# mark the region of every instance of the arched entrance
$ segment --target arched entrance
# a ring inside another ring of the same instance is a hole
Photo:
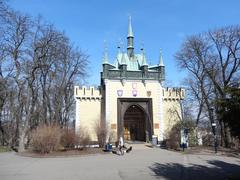
[[[139,106],[135,105],[131,105],[126,111],[124,117],[124,138],[125,140],[138,141],[146,141],[146,132],[145,134],[146,128],[146,122],[144,112]]]
[[[151,139],[153,133],[153,129],[152,108],[152,99],[150,98],[118,98],[118,116],[117,123],[118,121],[117,128],[118,138],[123,137],[124,137],[124,140],[141,141],[149,142]]]

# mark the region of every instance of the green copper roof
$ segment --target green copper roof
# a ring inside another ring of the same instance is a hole
[[[117,70],[118,68],[118,66],[121,65],[126,64],[127,66],[127,70],[133,71],[140,70],[140,67],[144,65],[147,65],[145,54],[135,54],[133,58],[129,58],[127,54],[128,53],[118,53],[114,64]]]
[[[107,79],[122,80],[126,79],[131,80],[141,80],[145,83],[145,80],[156,80],[160,82],[165,80],[165,68],[163,63],[162,52],[160,52],[160,55],[159,64],[150,67],[147,63],[147,59],[144,51],[143,48],[140,54],[135,54],[134,51],[134,38],[131,21],[131,17],[129,17],[128,31],[127,42],[127,52],[123,52],[125,51],[120,48],[124,46],[122,45],[118,45],[118,51],[115,60],[114,64],[110,64],[108,60],[108,54],[106,48],[105,49],[103,59],[103,69],[101,73],[101,82],[104,83],[103,79]]]
[[[125,53],[122,53],[121,60],[120,62],[119,60],[120,64],[125,65],[128,63],[126,61],[127,57]]]
[[[154,71],[157,67],[162,66],[164,66],[162,55],[162,50],[160,50],[159,64],[150,67],[147,62],[147,60],[144,49],[142,48],[141,50],[143,51],[139,54],[130,53],[132,54],[130,56],[129,53],[122,52],[124,51],[120,49],[122,45],[119,45],[118,47],[118,51],[114,64],[110,64],[109,62],[107,50],[106,45],[105,47],[103,59],[103,64],[108,64],[115,68],[112,69],[119,70],[121,65],[127,65],[127,70],[130,71],[138,71],[142,69],[141,67],[144,66],[148,66],[148,68],[150,71]],[[128,33],[128,46],[127,50],[129,51],[129,49],[133,49],[133,33],[131,21],[131,16],[129,16]]]

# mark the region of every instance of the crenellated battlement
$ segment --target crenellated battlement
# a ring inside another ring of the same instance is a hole
[[[168,88],[164,88],[162,89],[163,99],[166,100],[183,100],[185,96],[185,89],[181,88],[170,88],[166,87]]]
[[[100,89],[96,89],[95,87],[91,86],[87,88],[86,86],[78,87],[80,86],[75,86],[74,89],[74,97],[77,99],[101,99],[102,97]]]

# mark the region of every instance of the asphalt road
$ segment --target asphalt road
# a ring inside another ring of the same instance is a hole
[[[0,153],[0,180],[97,180],[101,179],[108,180],[120,180],[135,179],[139,180],[162,179],[205,179],[224,179],[233,178],[240,179],[240,159],[236,158],[212,154],[203,155],[197,154],[187,154],[169,151],[157,148],[149,148],[142,145],[135,145],[131,153],[120,156],[113,154],[100,154],[80,156],[70,157],[46,158],[35,158],[19,156],[12,152],[8,153]]]

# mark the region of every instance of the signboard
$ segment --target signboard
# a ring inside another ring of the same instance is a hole
[[[180,134],[181,132],[181,147],[183,148],[187,148],[188,146],[188,129],[181,129]]]

